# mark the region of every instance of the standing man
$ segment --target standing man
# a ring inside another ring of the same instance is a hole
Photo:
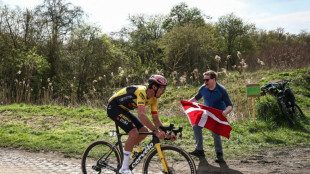
[[[204,85],[201,86],[197,94],[188,101],[192,102],[196,102],[203,97],[204,103],[204,105],[221,110],[223,111],[222,115],[226,117],[231,111],[232,111],[233,107],[232,103],[225,87],[218,83],[217,84],[216,78],[217,80],[217,74],[213,71],[211,70],[204,73],[203,72],[204,81]],[[193,128],[196,141],[196,147],[194,151],[190,152],[190,154],[197,156],[204,156],[203,144],[202,127],[201,127],[197,125],[193,125]],[[216,156],[216,162],[224,162],[223,155],[221,136],[217,134],[212,132],[212,134],[214,141]]]
[[[153,75],[148,79],[149,84],[147,87],[141,85],[133,86],[129,86],[122,89],[111,97],[108,104],[107,111],[108,117],[110,118],[120,127],[127,133],[128,133],[128,137],[125,143],[124,150],[124,158],[122,166],[118,173],[123,174],[133,174],[129,169],[129,162],[130,158],[134,145],[136,145],[148,135],[140,135],[139,132],[148,132],[148,129],[152,131],[158,138],[162,139],[166,137],[170,137],[172,141],[176,140],[176,136],[172,135],[170,136],[165,134],[165,132],[160,130],[158,126],[162,126],[162,123],[159,118],[157,111],[158,102],[157,100],[165,91],[168,84],[166,78],[160,75]],[[152,119],[153,123],[150,121],[145,112],[145,106],[151,105],[151,109]],[[134,109],[137,108],[138,118],[129,111]]]

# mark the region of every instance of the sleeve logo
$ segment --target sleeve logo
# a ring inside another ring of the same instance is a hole
[[[141,91],[139,94],[139,95],[144,101],[145,99],[145,97]]]

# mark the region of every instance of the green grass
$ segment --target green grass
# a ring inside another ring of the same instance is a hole
[[[115,137],[109,137],[109,131],[114,129],[114,122],[107,117],[105,109],[97,109],[84,107],[76,108],[64,107],[45,105],[41,106],[22,104],[0,105],[0,146],[7,147],[21,148],[36,151],[58,151],[64,153],[65,156],[80,158],[87,145],[93,141],[100,139],[115,141]],[[294,78],[293,86],[293,90],[297,98],[297,102],[302,108],[306,114],[306,119],[302,120],[298,119],[296,125],[292,126],[285,120],[274,117],[278,111],[275,99],[269,96],[257,98],[256,124],[251,115],[240,121],[231,122],[232,130],[230,139],[223,138],[224,153],[227,158],[241,158],[246,154],[270,147],[301,146],[309,146],[310,142],[309,105],[310,105],[309,92],[309,69],[303,69],[294,71],[275,74],[268,72],[255,72],[255,79],[262,85],[274,79],[289,78]],[[189,122],[181,108],[179,102],[180,99],[190,99],[197,91],[199,86],[191,86],[170,86],[165,94],[160,100],[160,113],[162,122],[166,124],[173,123],[177,126],[183,126],[183,139],[172,143],[182,147],[188,151],[193,149],[195,145],[192,128]],[[244,82],[251,73],[241,75],[233,74],[229,78],[221,80],[227,88],[233,97],[234,108],[234,112],[241,114],[250,111],[245,94],[245,87]],[[213,139],[210,131],[204,129],[204,145],[207,154],[214,155],[214,148]],[[266,75],[265,80],[260,80]]]

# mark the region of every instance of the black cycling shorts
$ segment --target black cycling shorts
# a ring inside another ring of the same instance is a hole
[[[109,103],[107,109],[107,115],[120,127],[127,133],[129,133],[132,129],[137,128],[138,130],[144,126],[141,122],[135,115],[130,112],[123,109],[117,105],[113,103],[113,101]]]

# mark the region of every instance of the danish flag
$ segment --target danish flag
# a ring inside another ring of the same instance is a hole
[[[206,128],[217,134],[225,137],[229,139],[230,137],[230,132],[232,129],[230,125],[227,120],[222,114],[223,111],[210,107],[205,106],[194,102],[189,102],[184,100],[180,100],[183,107],[184,111],[188,116],[191,123],[191,125],[193,125],[197,124],[198,126]]]

